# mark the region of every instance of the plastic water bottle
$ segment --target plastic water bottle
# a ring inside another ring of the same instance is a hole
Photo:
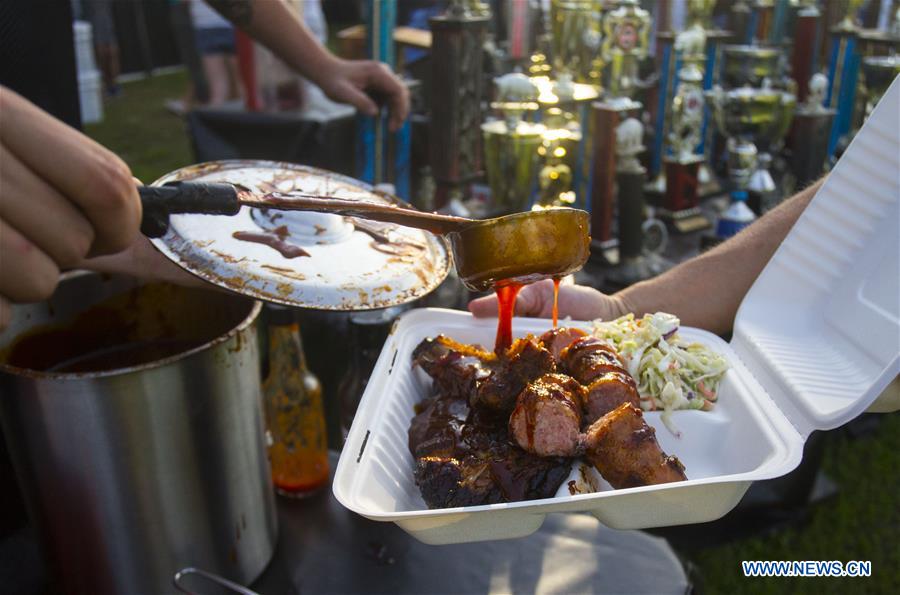
[[[748,195],[746,191],[740,190],[736,190],[731,192],[731,204],[719,219],[716,231],[716,234],[719,238],[724,239],[731,237],[752,223],[756,218],[756,216],[746,203]]]

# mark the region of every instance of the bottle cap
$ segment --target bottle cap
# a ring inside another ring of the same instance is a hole
[[[731,198],[732,202],[746,202],[748,199],[748,193],[744,190],[735,190],[731,192]]]

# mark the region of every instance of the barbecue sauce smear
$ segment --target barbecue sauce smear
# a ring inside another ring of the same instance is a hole
[[[272,233],[244,231],[234,232],[232,235],[235,239],[249,242],[258,243],[269,246],[279,252],[284,258],[288,259],[311,255],[301,247],[286,241],[288,234],[287,226],[278,226]]]

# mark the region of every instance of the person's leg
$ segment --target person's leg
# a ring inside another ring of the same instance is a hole
[[[108,79],[107,92],[112,96],[118,96],[121,92],[121,88],[117,82],[118,77],[120,74],[120,60],[118,43],[111,43],[108,50]]]
[[[106,93],[110,95],[116,95],[120,92],[116,81],[120,73],[118,44],[116,36],[111,4],[110,0],[90,0],[83,3],[91,23],[95,54],[98,67],[101,72]]]
[[[235,54],[229,54],[226,59],[226,63],[229,77],[230,87],[230,98],[235,99],[244,100],[244,94],[243,87],[240,80],[237,58]]]
[[[228,56],[224,54],[207,54],[203,55],[202,60],[205,76],[208,84],[209,100],[208,105],[213,106],[220,105],[228,101],[230,94],[230,82],[227,62]]]
[[[207,82],[209,95],[209,105],[219,105],[231,99],[231,76],[229,70],[228,57],[234,55],[234,34],[232,28],[200,28],[195,30],[195,39],[198,50],[202,56],[203,68]]]
[[[188,2],[178,2],[170,5],[170,14],[173,30],[181,59],[189,75],[190,81],[190,88],[186,94],[185,101],[188,109],[196,102],[203,105],[208,99],[208,92],[201,59],[195,40],[195,35],[190,15],[190,7]]]

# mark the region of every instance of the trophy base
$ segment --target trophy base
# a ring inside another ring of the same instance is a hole
[[[660,173],[652,180],[644,185],[645,196],[654,198],[651,202],[656,205],[660,205],[662,201],[662,197],[665,193],[666,189],[666,181],[665,170],[661,169]]]
[[[619,244],[618,239],[610,239],[603,241],[592,240],[590,246],[591,251],[590,256],[590,260],[606,266],[618,266],[620,258]]]
[[[606,285],[618,288],[625,287],[656,276],[671,268],[673,263],[656,254],[646,254],[635,257],[626,258],[616,267],[606,273],[604,280]]]
[[[699,189],[699,170],[703,161],[701,156],[693,156],[692,158],[679,160],[668,158],[664,160],[665,182],[665,193],[662,198],[662,207],[671,212],[681,211],[698,207]]]
[[[720,194],[723,189],[722,185],[718,181],[706,162],[702,162],[698,170],[698,185],[697,192],[698,198],[703,199],[707,198],[711,196]]]
[[[691,233],[711,228],[713,223],[703,214],[699,207],[693,207],[691,208],[674,211],[663,209],[658,209],[656,213],[658,217],[666,221],[677,233],[684,234]]]
[[[697,197],[700,199],[705,199],[722,193],[723,187],[706,165],[702,162],[698,174]],[[650,203],[656,206],[663,206],[664,196],[666,192],[666,177],[664,171],[661,171],[659,175],[644,186],[645,195]]]

